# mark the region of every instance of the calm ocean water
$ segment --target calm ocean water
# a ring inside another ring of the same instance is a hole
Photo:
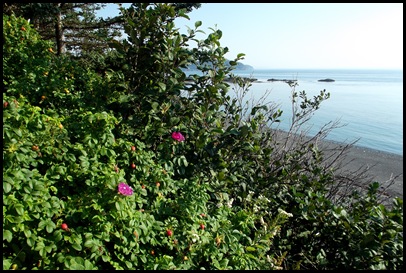
[[[266,100],[275,102],[283,112],[278,128],[284,130],[289,129],[291,116],[291,89],[287,83],[277,81],[271,82],[267,79],[276,79],[297,80],[296,91],[305,91],[311,99],[323,89],[330,93],[330,98],[322,102],[320,107],[308,122],[310,129],[309,134],[314,134],[324,125],[331,121],[339,120],[342,127],[333,129],[325,139],[341,142],[349,142],[359,139],[356,145],[381,151],[403,155],[403,70],[338,70],[284,69],[280,70],[273,70],[233,71],[238,75],[258,79],[258,82],[254,82],[250,89],[250,95],[255,100],[261,97],[266,91],[271,90]],[[319,82],[318,79],[334,78],[335,82]]]

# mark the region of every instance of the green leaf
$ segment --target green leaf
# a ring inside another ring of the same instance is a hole
[[[147,263],[147,260],[145,256],[143,255],[141,255],[140,258],[143,263]]]
[[[70,265],[69,268],[71,270],[85,270],[85,266],[80,264],[75,264],[77,263]]]
[[[222,259],[220,263],[221,268],[224,269],[226,268],[229,262],[230,261],[226,258],[224,259]]]
[[[87,260],[86,259],[84,263],[85,265],[85,270],[92,270],[97,269],[92,263]]]
[[[254,247],[248,246],[246,248],[247,251],[252,252],[256,251],[256,249]]]
[[[110,149],[108,149],[107,152],[107,156],[110,157],[116,157],[116,152],[114,150]]]
[[[166,84],[162,83],[163,82],[158,82],[158,84],[161,90],[164,91],[166,90]]]
[[[87,248],[91,248],[94,244],[93,240],[87,240],[84,244],[85,247]]]
[[[20,129],[16,128],[13,128],[14,133],[18,136],[21,137],[22,137],[22,133]]]
[[[23,215],[24,213],[24,206],[21,204],[16,204],[15,207],[16,210],[19,215]]]
[[[27,245],[31,247],[33,247],[35,244],[35,238],[31,237],[27,238]]]
[[[75,257],[75,258],[71,260],[71,264],[76,264],[74,263],[84,265],[84,261],[86,261],[81,257]]]
[[[12,264],[10,260],[8,259],[4,259],[3,257],[3,270],[8,270],[10,269]]]
[[[41,220],[39,224],[38,225],[39,230],[45,229],[44,228],[47,224],[46,220]]]
[[[17,153],[15,154],[16,156],[17,161],[22,162],[26,161],[25,160],[25,156],[22,154]]]
[[[72,245],[72,246],[75,250],[80,251],[82,250],[82,246],[80,244],[76,243],[75,243],[73,244]]]
[[[36,246],[34,250],[39,251],[43,250],[45,246],[45,245],[43,241],[39,241]]]
[[[7,193],[11,191],[12,187],[9,183],[5,182],[3,182],[3,187],[4,193]]]
[[[121,207],[119,202],[117,202],[119,201],[115,202],[116,209],[119,211],[121,211]]]
[[[243,57],[247,54],[242,53],[238,53],[240,54],[237,54],[237,57],[238,59]]]
[[[54,239],[57,243],[58,242],[61,240],[62,240],[63,237],[61,232],[62,231],[58,230],[54,233]]]
[[[131,262],[127,261],[125,261],[125,263],[128,269],[134,268],[133,267],[133,266]]]
[[[54,230],[56,226],[53,221],[49,220],[47,223],[46,227],[46,231],[49,233],[52,233],[53,229]]]
[[[182,155],[183,164],[186,168],[188,165],[187,159],[183,156]]]
[[[102,255],[102,260],[105,262],[109,262],[111,260],[110,256],[104,255]]]
[[[76,160],[76,158],[74,154],[70,153],[66,155],[67,159],[70,161],[75,162]]]
[[[151,104],[151,108],[155,111],[157,111],[157,109],[159,105],[157,102],[152,102]]]
[[[202,21],[196,21],[195,24],[195,28],[197,28],[201,26],[202,25]]]
[[[3,241],[4,239],[7,240],[9,242],[11,242],[12,238],[12,235],[11,231],[7,230],[3,230]]]
[[[45,246],[45,250],[47,253],[51,253],[53,248],[52,246]]]
[[[46,257],[46,252],[45,248],[41,248],[37,251],[39,251],[41,257]]]
[[[179,123],[180,119],[179,117],[173,116],[175,117],[171,117],[170,120],[170,124],[173,125],[177,125]]]
[[[130,97],[126,95],[120,95],[119,99],[117,100],[121,103],[126,103],[130,101]]]
[[[30,230],[29,229],[25,229],[24,232],[24,233],[27,238],[31,237],[31,233],[32,234]]]
[[[341,217],[342,215],[345,219],[347,217],[347,213],[346,210],[342,209],[344,210],[341,210],[340,215],[341,213]]]

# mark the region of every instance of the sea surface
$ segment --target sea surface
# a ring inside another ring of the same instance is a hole
[[[291,94],[292,88],[284,81],[268,81],[268,79],[297,80],[296,92],[305,91],[309,98],[316,96],[323,90],[330,93],[330,98],[322,102],[319,109],[315,111],[311,118],[306,124],[309,135],[313,135],[326,124],[330,122],[338,121],[341,127],[333,129],[325,139],[334,141],[348,143],[357,140],[355,145],[380,151],[387,152],[403,156],[403,70],[349,70],[284,69],[264,69],[260,70],[234,70],[233,73],[240,76],[258,79],[252,84],[246,97],[251,100],[258,100],[267,92],[266,101],[275,103],[283,112],[280,123],[271,127],[286,130],[290,127],[292,114]],[[334,82],[318,82],[319,79],[333,78]],[[230,94],[235,89],[230,88]]]

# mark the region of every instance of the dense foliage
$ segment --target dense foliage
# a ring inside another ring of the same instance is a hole
[[[195,39],[202,22],[197,22],[187,35],[179,33],[173,22],[174,18],[188,15],[168,4],[151,4],[139,3],[122,10],[128,40],[111,42],[112,53],[97,56],[104,65],[102,71],[93,64],[73,59],[68,55],[55,56],[51,42],[42,39],[25,18],[3,15],[3,269],[403,269],[403,199],[394,199],[391,209],[379,204],[376,197],[378,183],[372,183],[366,195],[353,192],[350,208],[341,206],[326,196],[335,181],[334,169],[322,167],[323,154],[312,142],[283,152],[265,125],[278,120],[281,111],[270,111],[266,105],[255,105],[246,115],[240,101],[229,93],[231,85],[223,80],[233,77],[237,86],[245,90],[249,84],[231,73],[243,54],[226,65],[224,56],[229,49],[220,46],[222,31],[213,29],[203,40]],[[295,96],[303,110],[298,117],[317,107],[328,95],[323,91],[313,99],[307,99],[304,92]],[[183,69],[192,64],[199,70],[188,83]],[[188,44],[196,41],[196,46],[190,50]]]

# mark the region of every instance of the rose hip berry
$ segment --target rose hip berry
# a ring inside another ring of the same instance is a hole
[[[133,162],[131,165],[132,170],[133,169],[137,168],[136,167],[136,166]]]
[[[135,145],[134,147],[133,145],[131,148],[132,151],[135,151],[136,149]]]
[[[205,229],[205,225],[204,224],[200,224],[200,227],[203,231]]]
[[[173,235],[173,231],[169,229],[165,231],[167,232],[165,233],[169,236],[172,236]]]
[[[67,224],[65,223],[64,222],[61,226],[62,229],[66,231],[70,230],[69,229]]]

